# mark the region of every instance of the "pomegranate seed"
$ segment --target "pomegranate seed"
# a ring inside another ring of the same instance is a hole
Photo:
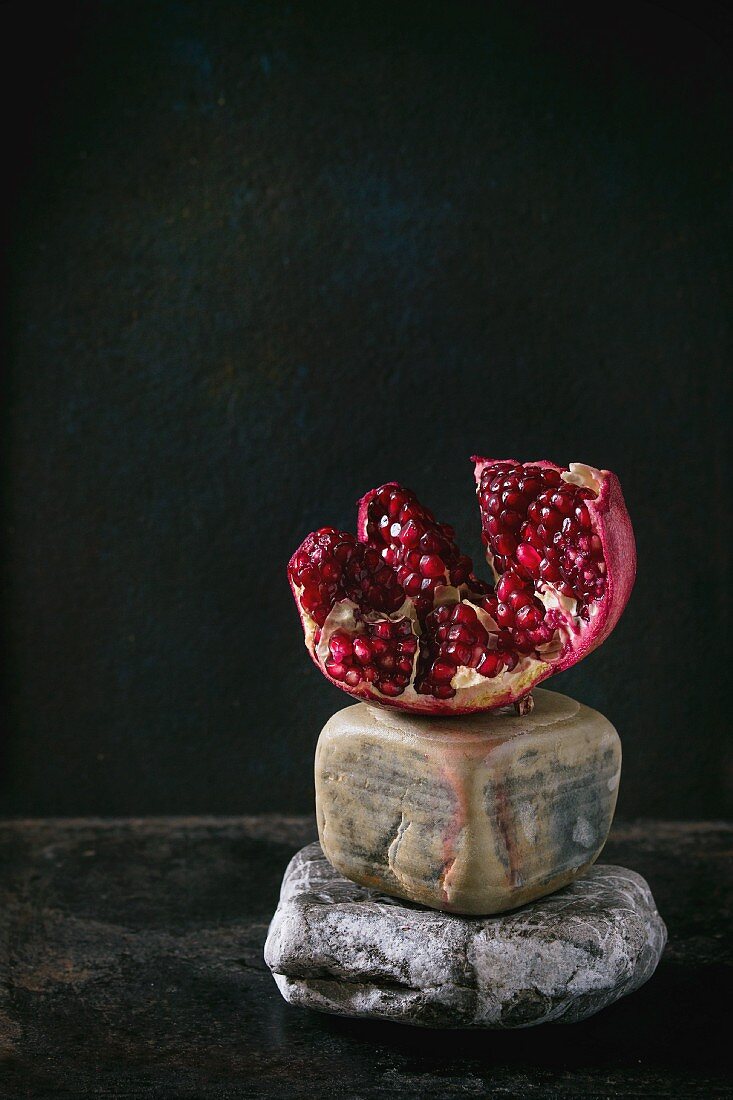
[[[518,562],[533,573],[537,572],[540,564],[541,558],[535,547],[526,542],[522,542],[517,548],[516,555]]]
[[[345,681],[349,686],[356,687],[361,680],[361,676],[359,672],[354,669],[350,669],[346,674]]]
[[[472,647],[458,643],[452,643],[446,647],[446,654],[450,656],[454,659],[456,665],[470,665],[472,654]]]
[[[363,664],[367,664],[370,660],[371,656],[371,648],[368,641],[360,636],[356,636],[353,641],[353,651],[357,660]]]
[[[542,521],[543,525],[547,531],[553,534],[559,530],[563,521],[563,516],[556,510],[545,506],[542,510]]]
[[[524,495],[530,498],[536,497],[541,490],[542,484],[538,477],[529,476],[522,479],[521,486],[521,490]]]
[[[500,663],[500,659],[497,653],[493,652],[484,654],[476,667],[478,672],[485,677],[491,677],[495,676],[499,668]]]
[[[523,630],[516,630],[514,634],[514,645],[517,651],[525,655],[530,653],[534,647],[533,643],[527,632]]]
[[[393,681],[379,681],[376,686],[383,694],[391,697],[395,697],[401,694],[404,690],[404,686]]]
[[[573,510],[574,502],[573,496],[567,492],[560,491],[552,495],[551,503],[562,515],[567,516]]]
[[[507,601],[509,605],[515,612],[522,607],[532,605],[533,598],[526,589],[523,589],[510,593]]]
[[[433,578],[445,575],[446,569],[445,564],[439,556],[435,554],[427,554],[420,559],[420,570],[425,577]]]
[[[521,607],[516,614],[516,624],[519,628],[527,630],[533,630],[537,628],[542,621],[542,615],[536,608],[530,605]]]
[[[436,661],[432,668],[432,678],[438,682],[451,680],[455,672],[455,667],[444,661]]]
[[[540,562],[539,571],[541,577],[548,582],[553,583],[561,578],[561,574],[559,569],[555,563],[545,558]]]
[[[343,664],[337,663],[331,663],[327,661],[326,663],[326,667],[331,677],[338,681],[343,681],[347,674],[347,668]]]
[[[524,586],[524,582],[512,572],[508,572],[503,574],[498,582],[496,591],[498,596],[501,600],[505,600],[511,592],[521,590]]]
[[[521,525],[523,520],[520,513],[510,508],[502,512],[500,517],[500,521],[502,525],[512,531],[518,529]]]
[[[435,553],[442,549],[442,540],[432,531],[428,531],[419,538],[419,547],[423,554],[428,554]]]
[[[401,530],[400,535],[400,540],[403,545],[408,548],[412,548],[416,546],[419,540],[420,534],[418,526],[413,519],[410,519]]]
[[[516,539],[511,535],[506,533],[498,536],[495,543],[495,548],[497,552],[503,556],[511,556],[517,548],[517,544]]]
[[[584,504],[581,504],[575,508],[575,514],[580,526],[586,530],[590,530],[592,527],[589,511]]]
[[[343,662],[345,658],[351,657],[353,650],[353,644],[348,635],[341,631],[337,631],[331,637],[329,643],[329,649],[338,662]]]
[[[514,612],[510,606],[502,602],[498,604],[495,617],[497,622],[500,627],[509,627],[513,625],[514,621]]]
[[[510,510],[522,507],[525,503],[525,499],[522,493],[516,490],[510,490],[512,489],[503,491],[501,496],[503,504]]]

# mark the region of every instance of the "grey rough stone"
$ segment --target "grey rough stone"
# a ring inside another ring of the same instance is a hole
[[[514,1028],[549,1022],[575,1022],[591,1015],[641,986],[654,972],[668,936],[647,883],[639,874],[619,866],[597,865],[561,891],[513,911],[490,917],[460,917],[391,898],[345,879],[328,862],[316,842],[296,853],[285,872],[279,904],[270,926],[265,947],[265,959],[284,998],[292,1004],[341,1015],[371,1017],[424,1026],[459,1028]]]

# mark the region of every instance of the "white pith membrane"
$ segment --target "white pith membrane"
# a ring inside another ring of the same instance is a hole
[[[304,627],[306,646],[327,674],[326,662],[331,658],[330,641],[334,634],[341,631],[353,638],[365,633],[369,624],[410,622],[411,634],[419,641],[413,656],[409,682],[398,696],[382,694],[375,682],[362,681],[346,688],[352,694],[384,699],[386,703],[423,708],[433,699],[445,709],[479,709],[491,706],[493,700],[504,700],[509,696],[519,698],[533,687],[566,650],[583,630],[587,630],[601,608],[602,600],[590,600],[585,605],[587,620],[581,620],[576,599],[561,593],[553,583],[540,578],[532,580],[534,594],[547,611],[555,612],[558,624],[550,641],[535,648],[535,654],[518,654],[516,666],[488,677],[469,665],[459,664],[449,683],[456,694],[448,698],[442,698],[414,689],[421,652],[420,639],[423,632],[413,600],[408,596],[394,613],[362,611],[357,603],[347,598],[335,601],[321,628],[303,607],[300,598],[304,589],[295,587]],[[459,603],[471,608],[488,635],[487,651],[497,650],[500,625],[474,599],[481,598],[466,583],[459,586],[443,585],[435,588],[433,608],[452,607]],[[597,500],[601,492],[605,476],[603,472],[582,463],[570,463],[567,471],[558,471],[562,482],[591,491]],[[493,557],[487,547],[487,558],[495,583],[502,577],[494,568]],[[592,507],[594,500],[585,500],[585,504]]]

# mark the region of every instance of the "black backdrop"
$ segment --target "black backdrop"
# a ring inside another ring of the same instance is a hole
[[[119,2],[3,7],[23,76],[6,96],[15,130],[10,221],[12,371],[6,385],[5,509],[8,732],[4,742],[0,813],[29,814],[307,811],[312,805],[311,757],[320,725],[347,698],[325,683],[307,658],[285,578],[285,562],[306,532],[324,523],[352,527],[357,496],[385,479],[402,479],[457,528],[468,551],[480,556],[470,454],[585,461],[618,471],[636,527],[641,571],[628,611],[604,649],[550,684],[604,711],[620,729],[625,755],[620,812],[685,817],[723,814],[726,800],[722,679],[729,626],[725,603],[729,469],[725,415],[730,291],[728,24],[714,5],[469,3],[430,4]]]

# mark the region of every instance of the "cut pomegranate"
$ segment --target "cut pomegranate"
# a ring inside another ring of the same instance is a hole
[[[289,562],[288,575],[303,623],[307,648],[317,665],[332,682],[353,696],[424,713],[463,713],[493,709],[526,699],[534,685],[583,658],[609,635],[627,602],[636,575],[633,531],[616,476],[575,462],[563,468],[546,461],[522,464],[515,461],[474,458],[483,539],[495,586],[476,578],[470,558],[460,553],[452,526],[438,522],[410,490],[391,482],[365,495],[359,503],[357,536],[324,527],[308,536]]]

